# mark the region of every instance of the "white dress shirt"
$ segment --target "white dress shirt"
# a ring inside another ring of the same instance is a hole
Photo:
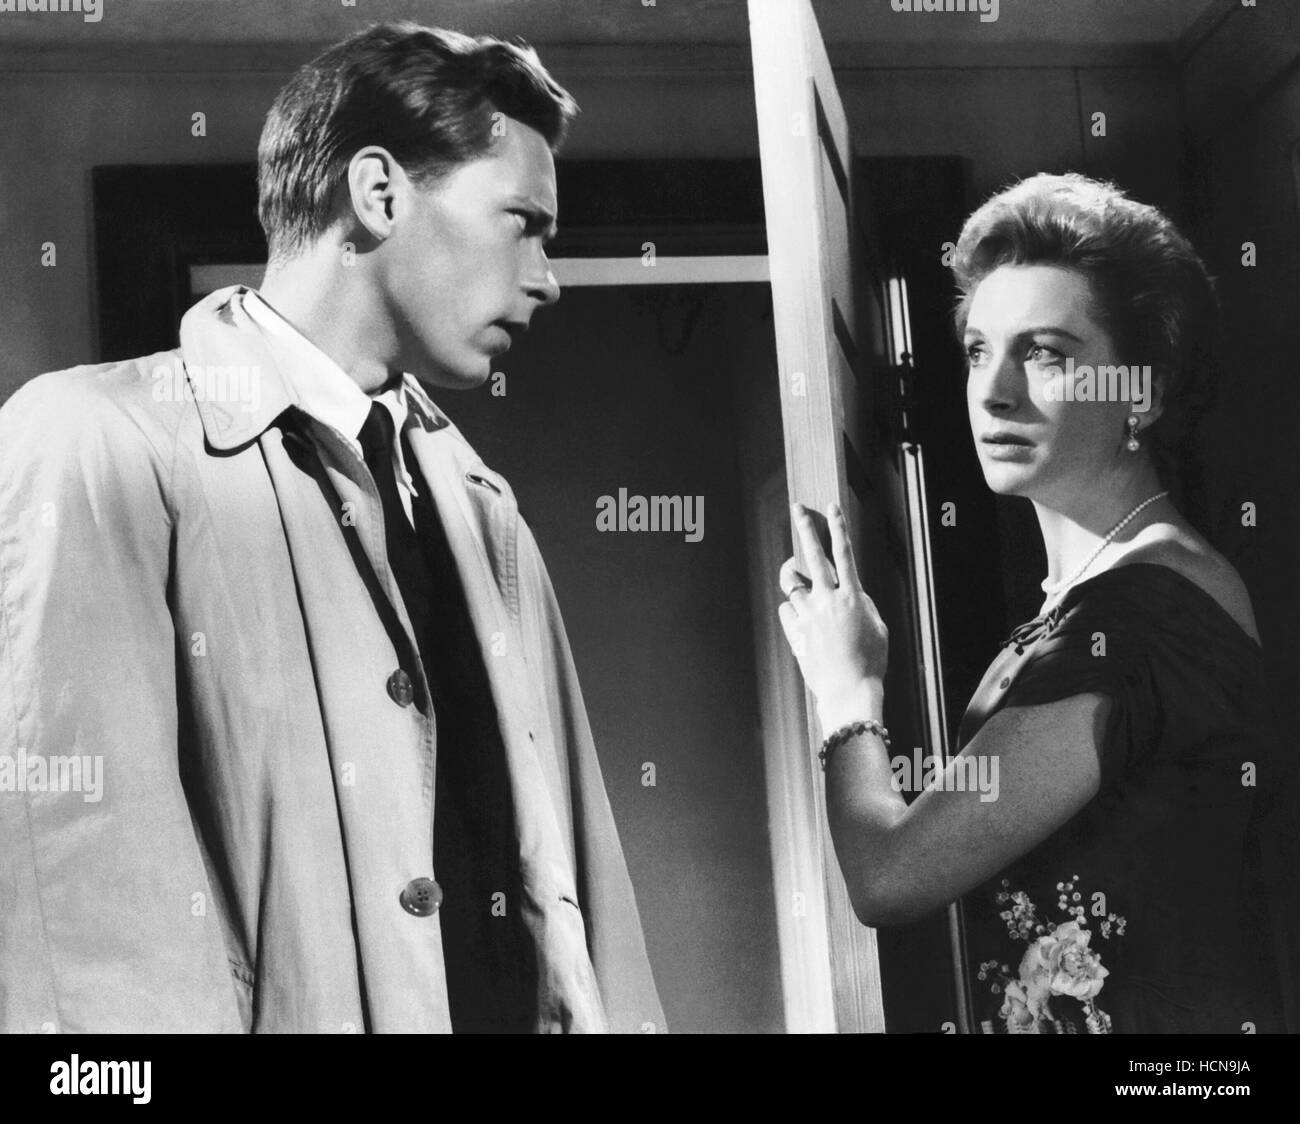
[[[277,313],[255,290],[245,292],[243,304],[250,317],[265,331],[278,366],[298,397],[301,408],[316,419],[332,427],[347,439],[359,459],[364,459],[359,434],[370,413],[372,402],[376,400],[389,410],[394,422],[393,468],[405,514],[414,527],[412,499],[417,494],[414,480],[407,469],[400,438],[409,416],[408,385],[412,377],[404,374],[402,380],[371,398],[341,367]]]

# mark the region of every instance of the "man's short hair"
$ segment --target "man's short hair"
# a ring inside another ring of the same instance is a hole
[[[572,97],[550,77],[534,50],[521,40],[511,44],[490,36],[474,37],[404,21],[375,25],[335,45],[299,69],[280,92],[267,115],[258,147],[259,218],[267,237],[271,260],[288,257],[329,227],[335,190],[344,180],[350,159],[360,148],[372,144],[384,147],[418,186],[431,186],[460,164],[484,154],[492,142],[493,113],[501,113],[535,129],[555,151],[578,107]]]

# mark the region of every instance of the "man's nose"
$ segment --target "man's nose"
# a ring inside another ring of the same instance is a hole
[[[553,305],[559,299],[561,290],[546,256],[543,252],[525,284],[526,292],[541,306]]]

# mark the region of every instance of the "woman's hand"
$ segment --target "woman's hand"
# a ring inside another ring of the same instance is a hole
[[[843,512],[835,503],[827,510],[834,563],[826,557],[809,514],[800,504],[794,507],[796,528],[810,574],[807,578],[796,569],[793,557],[785,562],[780,571],[780,585],[788,600],[779,607],[780,621],[807,685],[816,698],[822,727],[827,732],[852,721],[878,717],[888,656],[888,631],[875,606],[860,584]]]

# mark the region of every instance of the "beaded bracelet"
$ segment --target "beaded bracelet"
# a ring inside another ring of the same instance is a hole
[[[881,739],[887,752],[890,747],[890,738],[887,730],[880,722],[872,720],[854,722],[836,730],[826,737],[818,754],[822,770],[826,770],[830,755],[844,742],[855,736],[870,732],[876,733]]]

